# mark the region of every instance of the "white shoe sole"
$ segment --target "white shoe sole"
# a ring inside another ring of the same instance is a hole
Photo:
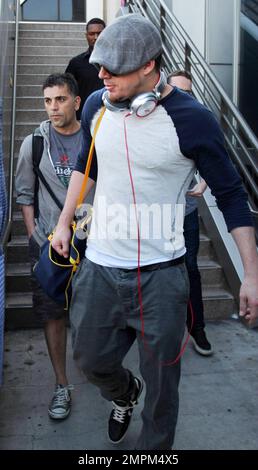
[[[192,336],[192,343],[193,341],[194,348],[200,355],[205,356],[211,356],[213,353],[212,347],[210,350],[205,350],[199,347],[194,338]]]
[[[68,417],[71,411],[71,409],[69,409],[65,414],[59,415],[53,413],[49,410],[48,409],[48,414],[51,419],[56,420],[60,420],[64,419]]]

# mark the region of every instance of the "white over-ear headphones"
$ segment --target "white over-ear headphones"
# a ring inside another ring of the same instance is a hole
[[[127,100],[119,102],[114,102],[110,101],[108,91],[104,91],[102,98],[104,104],[107,109],[113,112],[121,112],[127,110],[132,114],[135,113],[139,117],[144,117],[148,115],[153,112],[156,107],[158,102],[161,98],[162,93],[167,83],[166,74],[161,70],[159,80],[157,84],[151,92],[148,92],[137,95],[130,100]]]

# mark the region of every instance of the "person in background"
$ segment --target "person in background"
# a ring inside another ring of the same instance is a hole
[[[49,119],[41,123],[39,128],[35,130],[35,135],[43,136],[44,147],[39,167],[46,180],[59,202],[63,205],[71,176],[82,140],[81,124],[76,118],[76,113],[80,105],[80,100],[77,83],[71,74],[53,74],[48,77],[43,84],[44,102]],[[16,173],[16,179],[17,203],[21,205],[23,215],[29,239],[29,253],[32,270],[40,255],[40,248],[56,225],[60,214],[60,209],[52,198],[44,184],[39,180],[38,194],[35,194],[35,175],[33,170],[32,135],[28,135],[24,140],[20,149]],[[43,325],[48,351],[55,375],[56,383],[54,394],[48,409],[48,413],[51,418],[59,420],[68,417],[71,410],[71,396],[70,391],[72,387],[68,382],[66,371],[66,326],[67,312],[45,294],[32,273],[33,308],[37,319]],[[35,205],[37,197],[38,215],[35,214]]]
[[[195,350],[202,356],[208,356],[213,353],[211,345],[207,338],[205,330],[204,313],[202,294],[201,276],[198,267],[197,257],[199,248],[200,235],[199,230],[198,203],[197,198],[202,196],[207,187],[206,182],[202,179],[197,184],[193,180],[186,195],[186,202],[184,226],[184,232],[186,251],[185,260],[190,282],[190,296],[187,311],[187,324],[189,331],[193,321],[193,326],[191,330],[191,334]],[[179,88],[192,96],[192,77],[189,72],[182,70],[177,70],[168,75],[168,83]]]
[[[103,82],[98,76],[98,72],[95,66],[89,62],[90,57],[97,39],[106,26],[104,21],[99,18],[92,18],[86,25],[86,31],[85,35],[89,46],[87,50],[83,53],[78,55],[71,59],[65,71],[67,73],[71,73],[77,81],[79,89],[79,95],[81,99],[80,107],[76,114],[78,120],[80,120],[82,109],[87,98],[93,91],[103,88]]]
[[[65,204],[51,244],[59,254],[68,257],[70,236],[70,227],[84,175],[88,151],[96,121],[104,112],[95,143],[95,152],[86,193],[96,184],[92,221],[86,253],[73,280],[73,295],[70,310],[74,358],[91,382],[98,386],[103,397],[113,404],[108,425],[109,440],[114,444],[121,442],[125,436],[143,388],[143,380],[123,366],[123,361],[136,339],[139,351],[139,366],[146,388],[141,427],[135,445],[136,450],[169,450],[173,444],[178,414],[181,346],[185,329],[187,304],[189,297],[189,281],[184,261],[185,247],[183,232],[185,195],[197,168],[212,190],[240,252],[245,272],[240,295],[240,313],[250,324],[258,318],[258,259],[251,214],[247,202],[247,195],[224,147],[223,135],[213,114],[194,98],[167,83],[167,78],[161,69],[162,43],[160,33],[153,23],[139,14],[128,14],[118,18],[104,30],[96,42],[90,61],[99,68],[99,77],[104,80],[105,90],[98,90],[89,97],[82,111],[83,144],[70,183]],[[149,217],[150,208],[156,211],[153,217]]]

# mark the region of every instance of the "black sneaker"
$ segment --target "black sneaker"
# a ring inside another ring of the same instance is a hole
[[[207,339],[204,329],[200,329],[191,334],[195,350],[201,355],[206,356],[213,354],[213,351],[211,345]]]
[[[134,377],[135,385],[135,389],[129,402],[125,402],[124,400],[116,400],[112,402],[114,406],[109,419],[108,435],[110,440],[113,444],[117,444],[121,442],[125,436],[130,424],[134,406],[138,404],[138,398],[140,397],[143,387],[142,381],[138,377]]]

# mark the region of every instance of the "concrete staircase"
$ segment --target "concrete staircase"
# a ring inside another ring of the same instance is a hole
[[[85,25],[49,24],[30,24],[22,23],[20,31],[20,40],[18,74],[17,119],[15,145],[16,160],[23,139],[43,120],[47,118],[44,108],[42,96],[41,85],[46,76],[53,72],[63,72],[70,58],[86,49],[85,40],[83,36]],[[6,325],[8,329],[33,327],[37,326],[32,310],[32,296],[30,290],[30,268],[28,260],[28,244],[25,227],[18,207],[14,203],[14,221],[11,241],[8,246],[6,287],[7,291],[6,302]],[[206,318],[212,319],[227,318],[235,311],[234,300],[227,287],[221,266],[217,262],[211,242],[202,228],[199,258],[203,287],[203,293]]]
[[[228,318],[233,314],[237,312],[237,307],[233,295],[231,293],[221,266],[218,262],[212,243],[200,219],[200,245],[198,257],[198,265],[201,273],[204,309],[205,318],[214,320],[219,319]]]

